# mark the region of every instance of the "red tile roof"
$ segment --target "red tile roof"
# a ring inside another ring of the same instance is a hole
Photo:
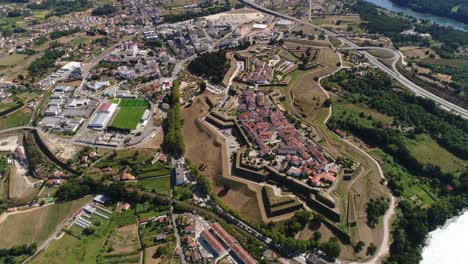
[[[218,255],[222,255],[222,254],[224,250],[223,246],[220,243],[208,230],[203,230],[201,233],[201,235],[210,245],[216,252]]]
[[[231,246],[237,242],[220,224],[216,222],[217,223],[212,224],[211,226],[213,229],[226,244],[231,247]]]
[[[242,248],[239,244],[235,244],[232,248],[232,250],[239,258],[244,264],[256,264],[257,262],[251,255]]]
[[[99,109],[99,111],[105,112],[108,111],[112,104],[110,103],[104,103]]]
[[[316,186],[317,185],[322,181],[324,180],[329,182],[332,183],[335,181],[335,177],[329,172],[325,171],[326,172],[322,172],[311,177],[309,177],[311,184]]]

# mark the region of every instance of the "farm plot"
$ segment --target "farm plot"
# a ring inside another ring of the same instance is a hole
[[[143,114],[148,107],[148,103],[142,99],[125,99],[120,102],[118,112],[113,121],[110,127],[111,129],[124,130],[128,131],[132,130],[136,128]]]
[[[0,247],[5,248],[10,247],[15,245],[28,244],[35,242],[39,244],[47,239],[62,222],[75,211],[86,203],[90,198],[83,198],[75,201],[45,206],[37,209],[33,209],[26,212],[20,212],[8,216],[0,225]]]
[[[150,247],[158,244],[162,244],[174,239],[173,233],[172,226],[167,224],[167,218],[161,215],[158,220],[152,221],[146,223],[140,227],[141,242],[144,248]],[[160,221],[159,219],[164,219]]]
[[[115,262],[124,263],[138,263],[140,259],[140,246],[138,240],[138,228],[137,224],[133,224],[125,226],[116,229],[108,239],[105,244],[106,249],[104,253],[98,258],[100,263],[117,263]]]

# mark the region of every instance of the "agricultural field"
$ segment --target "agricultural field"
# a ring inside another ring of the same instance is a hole
[[[140,259],[140,250],[141,250],[138,239],[138,226],[135,222],[135,224],[127,225],[116,229],[112,231],[112,233],[107,240],[105,244],[105,252],[99,256],[100,261],[113,263],[117,262],[134,263],[138,263]]]
[[[9,215],[4,219],[0,219],[0,232],[2,235],[0,238],[0,248],[7,248],[15,245],[28,244],[35,242],[39,244],[47,239],[66,218],[70,216],[79,208],[89,201],[89,198],[83,198],[81,199],[64,203],[48,205],[24,212],[20,212]],[[33,223],[30,222],[33,218]]]
[[[9,66],[14,66],[23,61],[27,56],[28,55],[19,54],[13,53],[15,54],[9,54],[0,56],[0,67],[2,66],[11,67]]]
[[[90,221],[94,223],[94,233],[89,235],[82,234],[83,229],[75,225],[70,227],[68,233],[58,240],[53,240],[49,246],[31,261],[31,263],[108,263],[138,263],[139,258],[139,249],[138,240],[136,236],[137,232],[137,220],[131,209],[123,213],[113,214],[109,220],[104,219],[96,215],[92,215]],[[104,207],[109,210],[114,209],[114,205]]]
[[[137,184],[137,186],[141,187],[146,190],[149,191],[158,193],[166,195],[170,195],[170,179],[172,179],[168,176],[163,176],[157,178],[151,179],[147,179],[139,180]]]
[[[118,112],[113,121],[111,125],[111,128],[122,130],[126,130],[130,131],[136,128],[144,112],[148,107],[148,103],[142,99],[124,99],[119,104],[119,108]]]
[[[173,227],[167,223],[167,219],[163,222],[157,221],[159,220],[152,221],[140,226],[140,230],[141,242],[144,248],[150,247],[159,244],[163,244],[170,241],[174,240]],[[162,236],[160,239],[156,239],[157,235]]]
[[[148,202],[141,204],[137,204],[135,210],[137,214],[140,221],[146,219],[153,217],[164,215],[168,214],[170,212],[170,208],[169,204],[165,205],[164,204],[156,205],[152,203]]]
[[[406,139],[405,143],[409,150],[411,155],[418,160],[421,164],[432,164],[440,167],[443,172],[459,174],[463,172],[468,166],[468,161],[465,161],[455,156],[444,148],[440,146],[437,142],[428,135],[424,134],[416,135],[416,139]]]
[[[84,236],[80,239],[70,235],[64,235],[60,240],[53,240],[46,250],[43,251],[34,258],[30,263],[41,264],[51,264],[74,263],[81,263],[88,264],[95,263],[97,257],[100,253],[104,244],[112,230],[112,226],[110,221],[106,221],[98,227],[93,235],[88,236]]]
[[[338,30],[343,30],[352,29],[359,26],[359,25],[362,21],[359,15],[342,16],[336,15],[328,15],[330,16],[322,17],[312,18],[311,22],[315,24],[320,25],[326,28],[332,28]]]

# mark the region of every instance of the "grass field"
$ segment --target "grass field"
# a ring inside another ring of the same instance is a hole
[[[106,252],[101,255],[102,260],[106,259],[115,259],[115,258],[132,256],[138,253],[137,258],[139,260],[139,256],[140,246],[138,240],[138,228],[137,224],[133,224],[121,227],[112,232],[112,234],[106,242]]]
[[[55,204],[34,210],[34,211],[11,215],[5,221],[0,224],[0,248],[7,248],[15,245],[28,244],[34,242],[39,243],[47,239],[54,231],[57,227],[66,217],[70,215],[87,202],[90,198],[83,198],[81,199],[70,202]]]
[[[17,101],[11,101],[13,102],[8,102],[0,103],[0,111],[3,111],[14,107],[18,105],[19,102]]]
[[[394,57],[394,54],[392,52],[384,50],[374,49],[369,49],[368,52],[373,55],[380,58],[385,59],[390,59]]]
[[[149,165],[143,167],[138,170],[137,173],[138,178],[141,179],[151,177],[169,175],[171,170],[171,168],[170,167],[159,162],[156,162],[156,163]]]
[[[170,194],[170,178],[171,177],[167,176],[153,179],[149,179],[139,180],[137,185],[140,186],[149,191],[153,191],[153,190],[157,193],[168,195]]]
[[[60,240],[56,240],[52,241],[48,248],[33,259],[30,263],[52,264],[73,263],[80,263],[87,264],[96,263],[96,259],[109,235],[112,230],[112,226],[108,220],[98,228],[97,228],[94,234],[90,236],[85,236],[80,240],[72,236],[68,235],[63,236]]]
[[[386,177],[395,178],[396,180],[402,188],[402,196],[408,199],[415,198],[419,199],[422,203],[421,206],[428,206],[433,204],[438,199],[436,195],[430,191],[431,189],[428,183],[418,179],[414,176],[407,172],[406,169],[394,162],[392,157],[380,150],[373,150],[370,154],[378,159],[382,160],[385,163],[382,167],[386,176]]]
[[[4,129],[19,126],[27,125],[29,122],[31,118],[31,114],[32,114],[30,109],[26,107],[24,107],[19,110],[18,110],[13,113],[6,116],[0,118],[0,129]]]
[[[10,54],[3,56],[0,57],[0,66],[12,66],[17,64],[22,61],[27,57],[26,55],[18,54],[14,53],[16,54]]]
[[[118,112],[111,125],[111,127],[118,129],[128,130],[132,130],[136,128],[140,119],[145,111],[148,107],[148,103],[142,99],[124,99],[119,104],[119,108]]]
[[[409,150],[411,155],[423,164],[431,164],[439,166],[443,172],[460,173],[468,166],[468,162],[461,159],[455,156],[442,147],[434,140],[428,135],[424,134],[417,136],[415,140],[408,139],[404,140]]]

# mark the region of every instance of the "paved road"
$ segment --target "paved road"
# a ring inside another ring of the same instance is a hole
[[[395,79],[417,95],[420,96],[431,99],[436,102],[439,107],[445,110],[458,114],[464,119],[468,119],[468,110],[463,108],[431,93],[408,79],[396,70],[394,61],[392,69],[389,68],[378,60],[378,59],[364,50],[359,51],[369,60],[369,62],[378,67]],[[294,21],[298,23],[312,27],[320,31],[329,36],[335,37],[342,42],[348,44],[352,48],[359,50],[361,47],[342,36],[313,24],[288,15],[279,13],[256,4],[250,1],[244,0],[239,1],[258,10],[272,15]],[[399,54],[396,50],[386,49],[397,56],[399,56]]]

